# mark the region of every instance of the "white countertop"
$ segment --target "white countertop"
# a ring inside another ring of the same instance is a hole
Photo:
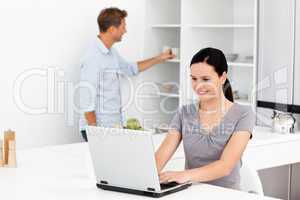
[[[112,199],[140,199],[151,198],[146,197],[100,190],[96,188],[95,181],[93,177],[91,162],[88,147],[86,143],[78,143],[75,144],[38,148],[29,150],[21,150],[17,152],[18,164],[18,168],[14,169],[4,168],[0,168],[0,198],[7,200],[25,199],[38,200],[46,200],[50,199],[61,200],[76,200],[83,199],[87,200]],[[198,184],[192,186],[186,190],[175,193],[162,198],[163,199],[226,199],[252,199],[274,199],[272,198],[263,197],[238,191],[205,184]]]
[[[293,142],[300,142],[300,133],[299,131],[293,134],[285,134],[275,133],[270,130],[272,129],[267,127],[255,126],[253,132],[253,137],[249,142],[248,147],[247,145],[247,150],[261,146],[264,146],[282,143]],[[168,133],[163,133],[161,134],[155,134],[153,138],[155,147],[157,149],[167,134]],[[181,144],[173,157],[176,158],[184,158],[184,156],[183,145]]]
[[[263,145],[273,144],[278,143],[282,143],[292,141],[300,141],[300,132],[298,131],[292,134],[285,134],[275,133],[271,131],[271,128],[267,127],[255,126],[253,132],[253,137],[250,141],[248,146],[251,147]]]

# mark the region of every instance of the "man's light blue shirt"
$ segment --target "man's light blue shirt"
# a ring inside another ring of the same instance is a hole
[[[84,113],[95,111],[97,122],[97,126],[113,127],[123,125],[121,94],[120,87],[120,76],[124,75],[131,76],[137,75],[139,71],[137,63],[130,63],[124,60],[119,54],[116,49],[112,48],[108,49],[98,37],[96,42],[91,46],[81,60],[80,79],[80,104],[81,114],[79,122],[79,126],[80,130],[86,130],[87,122]]]

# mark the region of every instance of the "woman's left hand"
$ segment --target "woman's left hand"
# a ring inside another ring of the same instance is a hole
[[[163,183],[172,182],[176,182],[180,184],[185,183],[191,181],[191,178],[188,172],[186,171],[168,171],[159,174],[160,182]]]

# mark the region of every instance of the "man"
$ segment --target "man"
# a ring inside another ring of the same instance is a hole
[[[108,8],[103,10],[102,10],[97,20],[100,32],[94,45],[86,53],[81,62],[81,71],[80,80],[82,85],[80,91],[80,105],[82,112],[80,119],[80,130],[83,138],[87,141],[86,132],[85,130],[87,125],[111,127],[122,126],[123,121],[122,116],[121,100],[120,81],[120,74],[124,74],[128,76],[133,76],[155,65],[175,57],[169,50],[155,57],[135,63],[129,63],[124,60],[112,46],[117,42],[121,41],[123,36],[126,32],[126,23],[127,11],[116,8]]]

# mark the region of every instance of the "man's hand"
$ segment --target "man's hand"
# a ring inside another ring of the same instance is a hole
[[[191,181],[191,179],[190,175],[188,171],[168,171],[159,174],[159,178],[161,183],[176,182],[180,184],[182,184]]]
[[[161,61],[163,62],[167,60],[172,59],[176,57],[177,56],[173,54],[171,49],[169,49],[165,51],[158,56]]]
[[[149,59],[142,61],[140,61],[136,64],[138,64],[139,72],[140,72],[144,71],[153,66],[157,64],[159,64],[166,61],[167,60],[172,59],[176,57],[177,56],[172,53],[171,49],[169,49],[164,52],[160,54],[159,55]]]

